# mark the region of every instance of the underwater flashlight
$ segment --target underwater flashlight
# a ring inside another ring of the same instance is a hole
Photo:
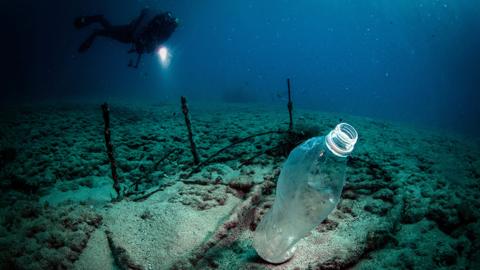
[[[159,48],[157,52],[158,55],[161,63],[163,67],[167,67],[169,65],[170,61],[170,56],[171,56],[167,47],[163,46]]]
[[[162,62],[167,60],[168,54],[168,49],[165,47],[160,47],[158,51],[158,54]]]

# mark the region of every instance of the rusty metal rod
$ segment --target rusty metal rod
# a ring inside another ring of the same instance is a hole
[[[104,127],[105,144],[106,142],[107,153],[111,167],[112,175],[113,183],[114,181],[113,187],[117,194],[117,198],[121,197],[120,196],[120,187],[116,170],[116,162],[114,156],[113,149],[113,145],[111,141],[110,120],[109,114],[110,110],[109,105],[105,103],[101,105],[101,109],[102,109],[105,128]]]
[[[200,163],[199,157],[197,152],[195,143],[193,139],[193,135],[192,133],[190,117],[186,98],[183,96],[181,96],[181,99],[182,111],[184,115],[187,128],[188,132],[188,136],[190,143],[192,155],[193,155],[194,163],[196,165]]]
[[[291,87],[290,78],[287,79],[288,93],[288,104],[289,118],[290,122],[289,123],[289,130],[292,130],[293,128],[293,115],[292,117],[293,104],[291,100]]]

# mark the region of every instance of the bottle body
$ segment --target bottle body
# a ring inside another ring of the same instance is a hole
[[[255,232],[253,245],[260,257],[272,263],[283,263],[292,257],[296,248],[296,243],[322,222],[339,202],[344,183],[346,164],[346,155],[338,155],[328,147],[328,136],[325,137],[315,137],[308,140],[292,151],[283,167],[277,183],[276,195],[274,204],[270,210],[262,219]]]

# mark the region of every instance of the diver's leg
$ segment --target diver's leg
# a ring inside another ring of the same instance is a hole
[[[74,26],[78,29],[88,26],[94,23],[99,23],[104,27],[102,28],[108,29],[112,26],[110,22],[102,15],[95,15],[93,16],[85,16],[79,17],[74,20]]]
[[[97,35],[96,32],[93,32],[81,45],[78,50],[81,53],[83,53],[87,51],[91,46]]]
[[[134,66],[132,60],[130,59],[128,66],[128,67],[137,68],[138,68],[138,66],[140,62],[142,55],[142,53],[138,53],[137,56],[136,63]]]
[[[116,25],[109,28],[109,29],[105,31],[107,36],[113,39],[123,43],[130,43],[134,42],[133,33],[130,26],[128,25]]]
[[[111,38],[118,41],[125,43],[132,43],[133,39],[131,34],[126,26],[114,26],[107,29],[95,30],[92,33],[87,39],[83,42],[78,51],[82,53],[88,50],[91,46],[96,38],[96,37],[101,36]]]
[[[96,30],[92,32],[92,33],[81,45],[78,50],[81,53],[85,52],[90,48],[97,36],[108,36],[108,32],[105,30]]]
[[[140,53],[138,53],[136,63],[134,67],[134,68],[138,68],[138,66],[141,60],[142,54]]]

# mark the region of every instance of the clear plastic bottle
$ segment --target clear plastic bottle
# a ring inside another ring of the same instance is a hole
[[[292,151],[283,167],[277,183],[275,202],[272,208],[263,218],[257,227],[255,233],[253,245],[260,257],[271,263],[281,263],[291,259],[296,249],[296,243],[322,222],[335,207],[339,201],[344,183],[347,156],[352,152],[358,137],[356,130],[350,124],[340,123],[328,135],[321,137],[315,137],[308,140]]]

